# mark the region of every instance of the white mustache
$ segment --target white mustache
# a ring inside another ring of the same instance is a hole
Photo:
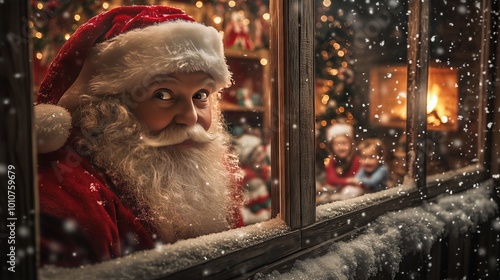
[[[197,124],[195,126],[187,128],[183,127],[177,126],[168,127],[157,135],[153,136],[145,136],[141,135],[142,140],[145,145],[152,147],[164,147],[179,144],[183,142],[188,140],[199,143],[207,143],[213,141],[217,136],[210,133],[208,133],[201,125]]]

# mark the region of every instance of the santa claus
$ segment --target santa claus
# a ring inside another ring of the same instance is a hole
[[[231,85],[231,76],[224,56],[221,35],[213,28],[197,23],[181,10],[163,6],[128,6],[114,9],[93,18],[79,28],[63,47],[51,65],[40,87],[35,108],[35,125],[37,130],[41,247],[42,264],[72,266],[103,261],[162,244],[237,227],[242,224],[240,213],[242,198],[237,182],[242,177],[236,157],[229,152],[230,136],[225,132],[218,106],[218,91]]]

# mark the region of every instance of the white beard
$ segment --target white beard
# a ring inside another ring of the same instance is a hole
[[[236,157],[229,153],[229,136],[223,131],[207,132],[200,126],[196,126],[187,131],[178,127],[169,127],[157,136],[147,136],[146,130],[137,123],[130,125],[135,119],[129,118],[126,125],[111,124],[100,128],[92,127],[96,120],[87,121],[82,117],[82,131],[91,137],[83,137],[80,142],[88,148],[93,162],[104,169],[120,189],[122,198],[137,214],[139,218],[151,224],[159,237],[165,243],[171,243],[178,240],[226,230],[233,226],[229,221],[240,207],[242,196],[237,191],[236,182],[241,176]],[[182,142],[186,139],[192,139],[189,146],[171,145]],[[89,129],[84,129],[87,124]]]

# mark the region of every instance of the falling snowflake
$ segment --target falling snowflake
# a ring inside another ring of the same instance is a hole
[[[75,221],[70,219],[68,219],[64,221],[63,226],[64,230],[69,233],[72,233],[76,231],[77,227],[77,225]]]
[[[103,206],[107,205],[106,204],[106,201],[102,200],[103,201],[97,201],[97,204]]]

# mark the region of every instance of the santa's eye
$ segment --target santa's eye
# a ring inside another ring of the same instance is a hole
[[[202,101],[204,101],[208,100],[209,92],[205,90],[200,90],[202,91],[199,91],[193,95],[193,99],[198,99]]]
[[[160,89],[156,91],[155,90],[154,97],[161,100],[169,100],[173,99],[172,93],[167,89]]]

